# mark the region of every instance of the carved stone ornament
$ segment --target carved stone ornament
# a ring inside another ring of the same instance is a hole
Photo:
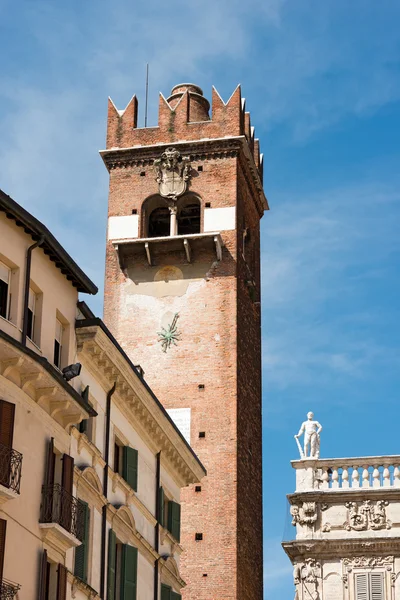
[[[390,529],[392,525],[391,521],[386,518],[386,512],[385,508],[389,502],[380,500],[373,505],[370,500],[365,500],[360,504],[356,502],[347,502],[346,507],[348,510],[348,515],[347,520],[344,524],[345,529],[349,531],[351,530],[360,531],[369,529],[373,530]]]
[[[182,157],[178,150],[169,146],[162,154],[160,158],[155,160],[153,164],[159,189],[160,196],[175,200],[185,192],[187,188],[187,183],[190,178],[191,165],[189,157]]]
[[[295,565],[293,573],[294,584],[296,587],[296,593],[300,592],[300,597],[315,600],[319,600],[320,596],[318,590],[319,579],[321,579],[321,564],[312,558],[308,558],[304,563]]]
[[[394,556],[385,556],[387,557],[377,556],[372,557],[370,556],[358,556],[351,558],[343,558],[343,564],[347,569],[348,573],[354,568],[375,568],[386,567],[389,571],[393,566]]]
[[[290,512],[292,516],[292,526],[297,524],[302,525],[306,525],[310,526],[314,525],[317,519],[317,506],[315,502],[303,502],[302,506],[294,505],[290,506]]]

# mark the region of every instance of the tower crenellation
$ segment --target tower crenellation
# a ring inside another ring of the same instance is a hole
[[[240,84],[225,104],[215,87],[212,90],[212,104],[210,117],[210,103],[205,97],[201,88],[193,84],[180,84],[173,87],[170,96],[166,99],[160,92],[159,101],[158,125],[154,127],[138,128],[138,102],[135,95],[124,110],[118,110],[110,98],[108,106],[108,120],[106,145],[107,149],[114,148],[127,148],[139,145],[147,145],[195,140],[222,138],[228,136],[245,136],[259,174],[262,178],[262,159],[260,155],[258,139],[255,138],[255,130],[251,127],[250,113],[245,111],[245,101],[242,97]]]

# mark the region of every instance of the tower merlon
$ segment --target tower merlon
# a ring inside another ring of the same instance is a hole
[[[134,95],[124,110],[118,110],[110,98],[108,107],[107,148],[127,148],[135,146],[147,146],[157,144],[170,144],[180,140],[190,140],[213,139],[225,137],[233,137],[245,135],[250,149],[258,169],[261,163],[255,155],[254,138],[251,126],[250,113],[246,111],[246,103],[241,94],[241,85],[237,86],[228,100],[224,102],[216,88],[212,86],[212,105],[210,118],[210,104],[200,87],[191,83],[183,83],[173,87],[167,99],[161,92],[159,96],[158,125],[154,127],[137,128],[138,102]]]

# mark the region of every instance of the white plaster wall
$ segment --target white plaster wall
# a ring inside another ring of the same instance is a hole
[[[138,237],[139,223],[139,215],[129,215],[127,216],[115,216],[109,217],[108,222],[108,240],[130,239]]]
[[[39,559],[43,546],[40,533],[39,524],[42,485],[44,480],[47,446],[48,441],[53,437],[58,448],[65,452],[69,451],[69,435],[29,397],[11,382],[0,376],[0,397],[15,404],[15,422],[13,448],[23,454],[21,486],[21,492],[19,496],[0,505],[0,518],[7,520],[6,546],[4,569],[3,577],[21,584],[23,590],[20,594],[21,598],[35,598],[37,591],[37,581],[39,565]]]
[[[234,230],[236,227],[236,206],[231,207],[217,208],[204,208],[204,232],[215,232],[225,230]]]
[[[153,453],[137,432],[121,412],[115,404],[113,404],[111,414],[111,459],[110,464],[113,460],[114,438],[116,428],[127,438],[130,446],[138,451],[138,490],[136,495],[151,513],[155,515],[155,489],[156,459]]]
[[[147,600],[153,600],[154,596],[154,564],[150,563],[139,551],[138,556],[138,575],[137,596],[138,600],[140,599]]]
[[[55,327],[57,311],[59,311],[69,325],[66,336],[69,340],[64,345],[64,351],[62,359],[63,366],[72,363],[75,357],[74,328],[78,292],[43,251],[40,247],[32,251],[31,281],[42,293],[42,317],[40,337],[37,341],[41,352],[51,363],[53,363]],[[1,323],[0,327],[17,339],[21,339],[24,284],[26,253],[27,249],[33,242],[31,237],[26,234],[24,230],[5,217],[4,213],[0,213],[0,260],[7,263],[11,263],[19,268],[17,290],[12,299],[12,312],[15,316],[14,321],[14,326]],[[28,346],[36,351],[37,347],[28,341]]]

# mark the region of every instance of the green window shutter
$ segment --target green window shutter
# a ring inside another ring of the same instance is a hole
[[[129,545],[122,545],[121,570],[121,585],[120,600],[136,600],[137,596],[137,576],[138,554],[137,548]]]
[[[122,475],[125,480],[130,486],[134,491],[137,491],[138,483],[138,451],[125,445],[123,449],[123,471]]]
[[[87,419],[83,419],[78,425],[78,429],[80,433],[86,433],[87,431],[88,421]]]
[[[164,584],[161,584],[161,600],[171,600],[171,595],[172,589],[171,587]]]
[[[107,589],[107,600],[115,600],[115,589],[116,567],[116,533],[111,529],[109,530],[108,553],[108,566]]]
[[[88,561],[89,539],[89,528],[90,510],[87,503],[81,500],[80,499],[79,503],[83,506],[84,526],[82,544],[76,548],[75,553],[75,557],[74,574],[78,577],[85,582],[87,581],[87,567]]]
[[[173,591],[171,593],[171,600],[181,600],[182,596],[180,594]]]
[[[164,491],[162,487],[159,487],[158,500],[158,516],[157,514],[159,524],[164,527]]]
[[[175,539],[180,543],[180,528],[181,512],[181,508],[179,504],[173,501],[168,501],[168,529]]]

